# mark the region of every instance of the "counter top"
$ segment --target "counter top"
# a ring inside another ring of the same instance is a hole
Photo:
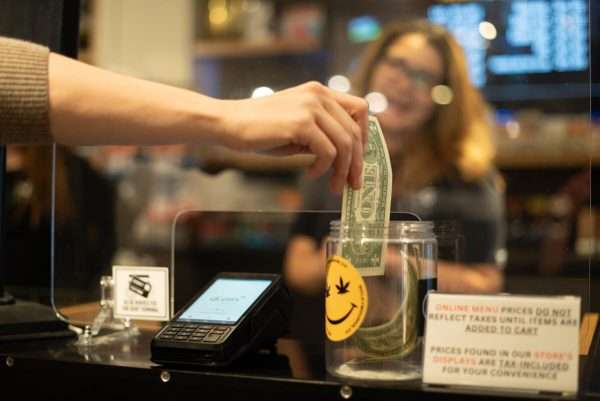
[[[143,328],[139,335],[130,337],[104,337],[97,346],[77,346],[75,340],[53,340],[0,344],[0,380],[5,393],[19,394],[19,398],[38,396],[48,399],[99,399],[132,397],[150,399],[172,399],[185,396],[206,399],[222,398],[226,400],[267,399],[302,400],[397,400],[401,398],[413,400],[431,400],[518,399],[545,398],[537,395],[484,394],[473,391],[459,391],[442,388],[422,388],[420,381],[389,385],[346,384],[328,377],[323,369],[313,367],[324,365],[322,358],[323,353],[314,345],[304,345],[297,340],[284,338],[279,340],[274,350],[250,355],[232,367],[218,370],[186,367],[163,367],[150,361],[150,342],[155,331]],[[580,398],[595,400],[600,399],[592,394]]]

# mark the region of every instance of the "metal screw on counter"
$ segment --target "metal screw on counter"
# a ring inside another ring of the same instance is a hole
[[[352,388],[348,385],[342,385],[340,389],[340,396],[344,399],[346,400],[351,398],[353,393]]]
[[[160,378],[162,382],[166,383],[170,381],[171,377],[170,372],[166,371],[162,371],[160,374]]]

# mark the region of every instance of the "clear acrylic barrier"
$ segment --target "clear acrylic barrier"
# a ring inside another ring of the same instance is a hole
[[[179,212],[173,224],[171,272],[173,312],[177,311],[216,274],[222,271],[260,273],[275,273],[283,275],[290,289],[300,294],[313,296],[322,300],[325,272],[325,253],[324,242],[329,233],[330,221],[339,220],[340,212],[332,210],[312,211],[238,211],[186,210]],[[410,221],[419,219],[416,215],[406,212],[393,212],[392,218]],[[322,319],[316,317],[313,323],[320,325]]]
[[[139,55],[141,43],[128,42],[138,36],[110,37],[106,32],[122,32],[109,24],[153,17],[153,12],[170,16],[159,7],[175,7],[175,2],[155,7],[121,7],[120,18],[107,18],[110,1],[100,2],[95,14],[88,15],[105,25],[95,33],[96,52],[86,53],[92,64],[145,78],[190,88],[217,97],[230,99],[250,96],[255,88],[267,85],[276,90],[313,79],[340,90],[343,77],[351,77],[366,45],[381,33],[383,26],[398,17],[422,17],[449,27],[466,51],[470,77],[485,99],[493,126],[489,132],[495,153],[493,186],[498,198],[474,197],[469,184],[456,193],[450,176],[425,177],[430,168],[407,170],[426,181],[413,183],[419,188],[398,194],[392,210],[411,210],[425,219],[439,222],[440,261],[462,262],[441,264],[440,279],[462,273],[468,288],[454,291],[581,295],[582,313],[600,311],[600,279],[598,275],[598,199],[593,182],[600,158],[598,114],[589,107],[597,101],[597,78],[591,76],[589,45],[598,43],[598,26],[590,23],[590,16],[598,12],[592,2],[577,0],[549,0],[533,2],[498,0],[463,3],[400,1],[357,6],[334,2],[320,8],[322,29],[314,32],[316,40],[289,37],[290,45],[256,47],[232,25],[230,32],[219,32],[202,17],[208,2],[197,2],[197,18],[190,22],[196,43],[189,43],[185,59],[170,57],[174,39],[157,27],[151,54],[168,65],[116,57],[124,54]],[[302,209],[338,209],[339,204],[310,206],[302,203],[301,159],[275,159],[210,148],[179,146],[132,147],[112,146],[70,148],[59,146],[52,148],[9,147],[9,170],[15,177],[9,191],[9,240],[36,245],[29,249],[8,244],[8,265],[20,265],[7,273],[7,288],[19,297],[51,303],[64,318],[78,326],[92,325],[101,308],[101,278],[111,274],[112,265],[167,266],[174,277],[174,310],[190,297],[200,281],[225,268],[282,269],[285,245],[283,237],[269,237],[268,224],[281,229]],[[210,259],[200,253],[199,234],[221,240],[242,238],[244,224],[252,229],[247,246],[256,246],[252,254],[226,248],[214,252]],[[417,61],[407,71],[402,63],[378,65],[419,80],[428,64]],[[436,111],[460,97],[440,98],[440,87],[428,99],[437,96]],[[391,97],[390,111],[417,103]],[[476,245],[483,238],[494,256],[478,254]],[[317,290],[296,276],[309,298]],[[277,11],[292,19],[293,12],[282,5]],[[498,215],[490,216],[489,202],[497,206]],[[201,221],[210,215],[215,221],[203,227]],[[391,158],[399,164],[404,160],[400,152]],[[205,257],[200,270],[194,257]],[[188,69],[174,69],[175,63],[184,63]],[[229,54],[222,43],[235,44]],[[398,91],[416,96],[413,88]],[[22,202],[32,209],[23,215]],[[428,136],[424,126],[415,132]],[[522,22],[536,17],[538,24]],[[495,218],[497,226],[485,224]],[[449,88],[460,95],[461,88]]]
[[[179,213],[173,223],[171,274],[173,312],[177,311],[211,279],[220,271],[237,272],[271,273],[284,274],[285,253],[297,218],[305,213],[246,211],[222,211],[186,210]],[[308,214],[309,218],[328,218],[330,214]]]

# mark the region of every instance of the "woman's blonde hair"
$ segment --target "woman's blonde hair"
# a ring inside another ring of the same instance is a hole
[[[442,59],[444,69],[443,84],[449,87],[454,95],[449,105],[437,105],[430,120],[423,129],[422,141],[402,163],[401,172],[394,174],[395,189],[415,189],[425,186],[447,173],[449,169],[455,168],[465,180],[473,180],[482,176],[490,170],[496,152],[491,137],[492,128],[484,101],[479,92],[469,80],[466,60],[462,48],[450,33],[442,27],[423,20],[400,21],[389,25],[378,39],[368,46],[353,78],[353,90],[356,95],[363,96],[369,91],[373,72],[378,63],[386,54],[388,48],[399,38],[407,34],[419,34],[424,36],[429,44],[438,52]]]

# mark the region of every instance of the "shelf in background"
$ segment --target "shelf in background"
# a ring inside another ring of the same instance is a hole
[[[317,41],[305,40],[300,41],[298,40],[276,39],[258,42],[248,42],[240,40],[214,40],[201,40],[196,42],[195,47],[195,53],[197,57],[218,58],[236,58],[249,57],[270,56],[288,54],[303,54],[321,51],[322,47]]]
[[[585,167],[591,165],[596,166],[600,166],[600,145],[590,138],[573,138],[547,143],[534,140],[516,140],[510,141],[504,140],[499,142],[497,150],[496,165],[501,168],[523,168],[527,169],[548,168],[570,168]]]
[[[517,152],[500,152],[496,158],[496,165],[501,168],[526,168],[530,169],[543,168],[561,168],[584,167],[591,165],[596,166],[600,165],[600,154],[570,153],[567,152],[562,154],[555,153]]]

